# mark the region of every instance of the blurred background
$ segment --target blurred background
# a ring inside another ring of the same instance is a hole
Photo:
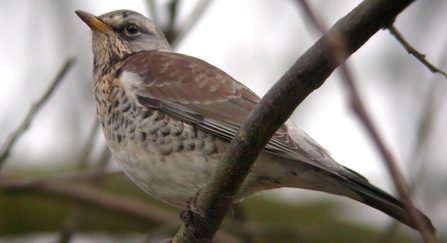
[[[319,33],[311,28],[299,4],[292,0],[187,0],[180,1],[157,0],[135,1],[1,0],[0,5],[1,21],[0,46],[0,148],[25,119],[32,105],[46,92],[62,66],[71,58],[77,59],[38,113],[33,117],[31,125],[12,148],[9,157],[1,164],[0,191],[0,242],[160,242],[173,235],[181,223],[178,217],[179,210],[155,201],[143,193],[124,176],[108,153],[101,133],[95,128],[96,120],[92,91],[91,31],[73,12],[79,9],[98,15],[117,9],[130,9],[151,17],[172,38],[175,51],[200,58],[220,68],[262,96],[282,75],[300,55],[320,37]],[[385,29],[376,34],[347,61],[367,108],[382,136],[398,161],[400,168],[411,188],[415,204],[431,218],[443,242],[447,242],[447,130],[442,121],[447,121],[446,93],[447,79],[441,75],[432,73],[405,50]],[[344,198],[309,191],[281,189],[250,198],[235,207],[235,216],[228,218],[215,242],[421,242],[418,233],[395,222],[383,213]],[[323,85],[302,103],[291,118],[334,155],[337,161],[367,177],[371,183],[395,195],[395,187],[374,144],[357,118],[350,109],[346,91],[338,73],[334,73]],[[416,49],[425,54],[428,60],[442,70],[447,70],[446,1],[417,1],[397,17],[395,26]],[[321,21],[330,26],[354,8],[360,1],[313,1],[308,2]]]

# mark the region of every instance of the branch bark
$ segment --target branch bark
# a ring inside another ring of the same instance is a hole
[[[365,0],[347,15],[336,23],[331,29],[300,57],[274,86],[268,92],[245,120],[237,134],[230,144],[224,156],[199,196],[195,205],[199,214],[194,214],[192,218],[182,226],[175,237],[173,242],[211,242],[221,223],[232,205],[234,197],[239,190],[245,178],[251,170],[255,160],[276,131],[290,116],[295,109],[309,94],[322,85],[332,72],[352,54],[357,50],[373,35],[382,28],[390,26],[398,14],[411,4],[413,0]],[[336,39],[345,51],[345,56],[334,56],[333,47],[327,44]]]

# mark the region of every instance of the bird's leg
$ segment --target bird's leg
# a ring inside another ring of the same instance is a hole
[[[200,215],[198,216],[204,217],[203,213],[200,213],[198,209],[197,211],[196,204],[197,200],[202,191],[202,189],[199,189],[194,196],[189,199],[185,208],[181,209],[180,213],[180,217],[183,222],[184,222],[187,227],[188,225],[188,223],[192,221],[195,215]]]

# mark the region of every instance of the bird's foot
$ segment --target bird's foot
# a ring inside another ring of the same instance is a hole
[[[202,190],[203,189],[201,189],[197,191],[196,194],[187,201],[187,206],[180,211],[180,216],[181,220],[185,223],[186,226],[188,226],[188,223],[192,221],[196,216],[204,217],[204,214],[197,210],[196,205],[197,200]]]

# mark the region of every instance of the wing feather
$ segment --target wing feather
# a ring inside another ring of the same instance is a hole
[[[229,142],[235,135],[241,124],[260,99],[254,92],[218,68],[202,60],[182,54],[164,51],[142,51],[128,56],[121,66],[124,72],[131,72],[139,76],[141,80],[135,85],[139,103],[144,106],[158,109],[178,119],[195,124],[202,129],[211,133]],[[333,160],[329,153],[319,145],[302,130],[288,120],[277,132],[266,147],[266,151],[274,154],[308,163],[333,173],[347,173],[354,178],[359,179]]]

